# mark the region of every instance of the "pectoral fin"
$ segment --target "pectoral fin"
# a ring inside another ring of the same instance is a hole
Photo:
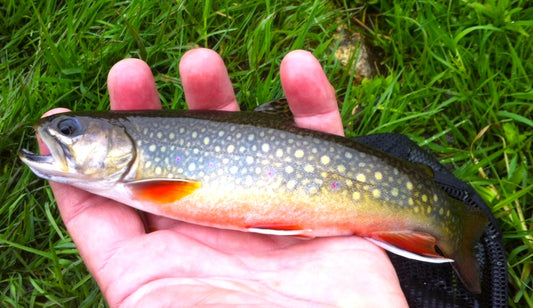
[[[131,182],[127,184],[134,198],[140,200],[158,203],[171,203],[177,201],[186,196],[192,193],[201,186],[200,182],[195,181],[181,180],[155,179],[153,180],[147,180]]]
[[[436,240],[432,235],[423,232],[407,231],[385,231],[381,232],[375,232],[366,238],[384,249],[407,258],[432,263],[443,263],[454,262],[454,260],[444,257],[436,252],[435,248]]]

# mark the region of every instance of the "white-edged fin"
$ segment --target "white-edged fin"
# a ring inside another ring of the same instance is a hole
[[[407,251],[387,243],[383,242],[367,237],[364,238],[378,246],[388,251],[393,253],[407,258],[424,262],[435,263],[447,263],[454,262],[454,260],[449,258],[441,257],[442,258],[434,257],[430,257],[424,256]]]
[[[274,229],[262,228],[252,227],[247,229],[247,231],[262,234],[270,235],[289,236],[295,236],[302,235],[305,233],[311,232],[311,230],[290,230]]]

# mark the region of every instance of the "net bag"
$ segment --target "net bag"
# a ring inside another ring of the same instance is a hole
[[[482,294],[473,294],[464,287],[450,264],[434,264],[409,259],[389,253],[388,254],[397,273],[404,294],[410,307],[503,307],[507,307],[507,278],[507,262],[501,232],[494,217],[487,206],[474,189],[454,176],[429,153],[424,150],[405,135],[389,133],[356,137],[352,139],[405,160],[426,165],[432,168],[434,172],[434,181],[453,198],[460,200],[469,206],[483,210],[489,218],[489,223],[475,248],[476,256],[480,269]]]

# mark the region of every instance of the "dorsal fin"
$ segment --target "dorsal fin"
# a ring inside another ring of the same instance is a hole
[[[414,169],[415,169],[424,174],[430,178],[433,179],[435,176],[433,169],[427,165],[420,163],[414,162],[410,162]]]
[[[254,109],[254,111],[259,112],[275,115],[282,119],[288,120],[293,118],[292,112],[289,107],[287,99],[282,98],[276,100],[270,101],[259,106]]]

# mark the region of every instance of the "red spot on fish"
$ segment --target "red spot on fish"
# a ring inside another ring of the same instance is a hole
[[[340,188],[340,182],[338,181],[332,181],[330,184],[330,188],[335,191],[339,190]]]
[[[276,171],[273,169],[269,169],[268,171],[267,169],[266,175],[269,177],[274,177],[276,175]]]

